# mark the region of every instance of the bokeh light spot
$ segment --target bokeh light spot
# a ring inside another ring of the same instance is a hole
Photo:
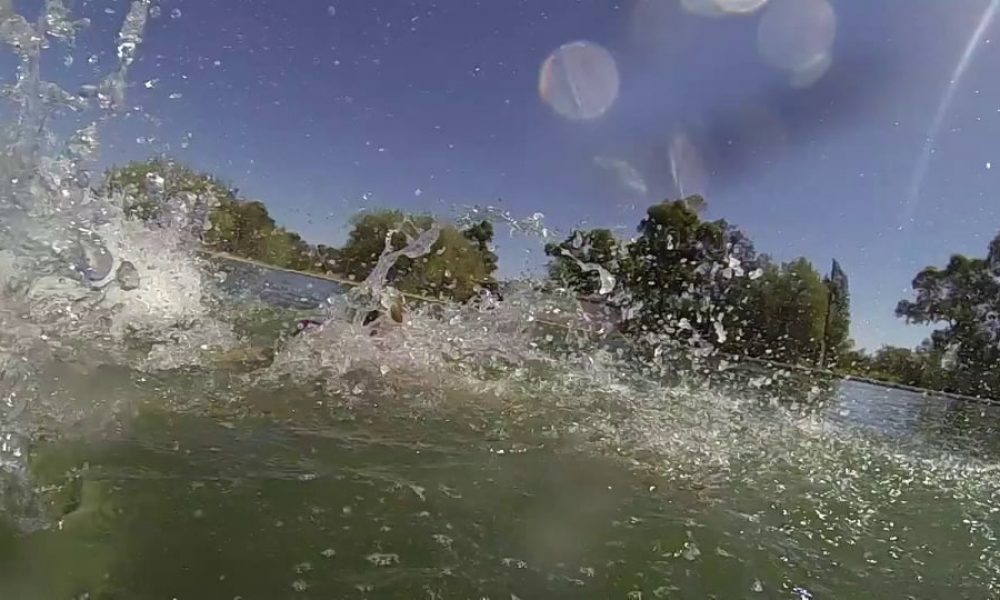
[[[620,83],[616,62],[610,53],[599,45],[586,41],[576,41],[562,46],[548,56],[542,64],[539,81],[539,93],[543,101],[559,114],[567,118],[578,120],[594,119],[603,115],[611,108],[618,96]]]
[[[836,31],[836,18],[832,6],[825,0],[771,0],[759,23],[758,30],[758,50],[762,59],[770,66],[796,73],[816,72],[816,67],[831,60],[831,53]],[[820,77],[826,68],[818,70]]]
[[[805,88],[811,86],[822,78],[832,64],[832,55],[828,53],[818,55],[811,61],[802,67],[792,70],[790,77],[790,82],[793,87],[798,88]]]
[[[681,0],[680,5],[689,13],[701,16],[715,17],[751,14],[762,8],[769,0]]]
[[[755,12],[763,7],[769,0],[713,0],[721,11],[727,14],[747,14]]]

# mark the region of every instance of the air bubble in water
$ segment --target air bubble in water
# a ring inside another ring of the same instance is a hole
[[[149,14],[151,18],[156,19],[160,18],[162,15],[162,10],[159,5],[155,5],[150,8]]]
[[[173,8],[170,14],[170,18],[173,19],[179,19],[183,16],[182,11],[178,8]]]
[[[332,5],[331,5],[327,8],[327,12],[330,17],[334,17],[336,14],[336,7]]]

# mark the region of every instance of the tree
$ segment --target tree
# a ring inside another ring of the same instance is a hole
[[[487,227],[480,224],[463,233],[450,225],[441,226],[438,240],[427,255],[414,259],[401,256],[388,273],[386,282],[402,291],[462,301],[469,299],[481,289],[495,289],[496,257],[488,247],[492,237],[492,226]],[[386,248],[387,239],[391,250],[399,250],[406,246],[408,237],[413,238],[436,223],[432,217],[425,215],[408,215],[396,210],[365,213],[354,218],[353,225],[346,244],[340,251],[338,261],[343,272],[353,279],[361,281],[372,272]]]
[[[924,382],[924,362],[921,356],[909,349],[889,346],[885,346],[876,351],[869,361],[868,369],[871,376],[877,379],[913,386],[921,386]]]
[[[943,326],[932,333],[928,347],[929,352],[936,353],[950,368],[949,385],[957,391],[974,395],[995,396],[1000,390],[1000,278],[1000,234],[990,244],[985,258],[971,258],[961,255],[953,255],[945,268],[928,267],[917,274],[912,283],[916,296],[915,300],[903,300],[897,305],[896,314],[911,323],[930,324]]]
[[[850,302],[848,277],[837,261],[833,260],[830,276],[823,279],[828,292],[828,306],[821,351],[820,362],[822,367],[837,363],[840,355],[850,350]]]
[[[828,297],[827,289],[816,270],[806,258],[799,258],[779,266],[766,261],[763,265],[760,276],[746,284],[738,310],[742,331],[737,347],[731,349],[747,355],[796,363],[813,362],[818,358],[824,329]]]
[[[347,241],[340,251],[339,264],[343,273],[352,280],[362,281],[371,273],[385,249],[387,237],[392,231],[391,250],[399,250],[406,245],[406,233],[413,235],[431,226],[432,220],[428,217],[420,216],[416,217],[408,216],[397,210],[382,210],[384,211],[367,212],[357,215],[351,221],[352,228]],[[404,265],[402,260],[390,274],[390,280],[395,278]]]
[[[126,216],[160,226],[180,227],[191,232],[210,249],[260,261],[286,268],[311,270],[314,250],[296,234],[277,226],[263,202],[243,200],[237,196],[237,192],[213,176],[199,172],[166,158],[157,158],[142,162],[135,162],[123,167],[111,169],[107,174],[104,186],[107,193],[120,197]]]
[[[624,248],[609,229],[595,229],[590,231],[575,230],[560,244],[550,243],[545,246],[545,254],[551,257],[548,269],[550,279],[563,287],[569,288],[579,294],[588,296],[597,294],[605,286],[598,271],[591,266],[596,266],[617,277],[624,271]]]
[[[624,324],[625,329],[634,333],[663,336],[697,345],[706,340],[714,340],[722,345],[728,339],[727,324],[737,324],[732,318],[734,280],[747,275],[747,267],[755,268],[755,252],[748,238],[740,231],[723,220],[703,221],[699,214],[705,201],[698,195],[683,200],[667,201],[650,207],[638,227],[639,236],[629,245],[623,284],[629,296],[623,302],[627,318]]]
[[[491,273],[497,269],[498,265],[498,258],[494,251],[493,245],[494,235],[494,228],[492,223],[488,220],[484,220],[467,228],[463,231],[463,235],[475,244],[482,257],[487,268]]]
[[[179,211],[185,213],[195,227],[203,228],[208,215],[221,204],[236,201],[235,192],[217,178],[198,172],[175,161],[161,157],[142,162],[134,162],[122,167],[115,167],[107,172],[103,190],[110,195],[120,197],[126,215],[149,222],[157,222],[171,217],[173,213]]]

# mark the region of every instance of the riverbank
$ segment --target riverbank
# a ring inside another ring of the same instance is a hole
[[[955,393],[918,387],[852,374],[783,362],[737,355],[727,355],[726,358],[735,362],[745,362],[757,364],[773,369],[784,369],[814,375],[864,383],[875,386],[968,402],[1000,407],[1000,400],[966,395]],[[361,286],[360,282],[332,275],[301,271],[279,267],[255,260],[220,252],[202,251],[203,255],[211,258],[224,260],[278,272],[282,272],[352,287]],[[445,300],[404,292],[403,297],[416,301],[443,304]],[[543,325],[566,329],[570,328],[565,324],[541,319],[537,321]]]
[[[848,381],[854,381],[885,388],[917,393],[927,396],[936,396],[951,399],[993,406],[1000,406],[1000,400],[972,396],[949,392],[917,387],[863,376],[826,369],[822,369],[750,357],[732,356],[734,360],[756,363],[772,368],[786,369],[809,374],[836,378]]]

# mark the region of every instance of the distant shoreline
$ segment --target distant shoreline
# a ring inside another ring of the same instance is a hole
[[[971,402],[994,406],[1000,406],[1000,400],[966,395],[956,393],[913,386],[851,374],[841,373],[834,371],[750,357],[732,356],[736,360],[759,363],[774,368],[781,368],[833,377],[847,381],[854,381],[870,385],[926,395],[938,396],[967,402]]]
[[[840,373],[834,371],[744,356],[730,355],[729,358],[739,361],[758,363],[773,368],[781,368],[832,377],[846,381],[854,381],[883,388],[900,390],[925,395],[930,395],[993,406],[1000,406],[1000,400],[965,395],[961,394],[906,385],[857,375]],[[336,276],[312,272],[302,271],[276,266],[256,260],[216,251],[202,250],[201,254],[210,257],[253,266],[273,271],[289,273],[339,284],[351,287],[359,287],[362,283]],[[404,292],[404,297],[427,302],[442,304],[444,300]],[[539,320],[540,323],[565,329],[564,324]]]

